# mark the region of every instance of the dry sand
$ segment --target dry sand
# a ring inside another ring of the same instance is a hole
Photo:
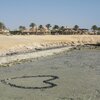
[[[47,48],[59,46],[68,45],[78,45],[82,44],[80,45],[85,44],[94,44],[98,42],[100,42],[100,36],[98,35],[99,36],[93,35],[41,35],[43,36],[38,35],[22,36],[23,35],[7,36],[1,35],[0,38],[0,55],[5,55],[7,52],[7,54],[13,52],[21,52],[35,49],[36,48]]]
[[[15,61],[19,61],[23,59],[36,58],[38,57],[52,55],[56,53],[56,52],[58,53],[71,49],[73,45],[74,46],[88,44],[93,44],[100,43],[100,36],[94,35],[40,35],[42,36],[38,35],[24,35],[26,36],[18,35],[10,36],[0,35],[0,65],[6,63],[12,62]],[[53,50],[39,52],[37,53],[32,51],[37,51],[37,49],[46,49],[55,48],[57,47],[63,47],[65,48],[60,48]],[[12,56],[11,55],[15,54],[19,54],[20,52],[20,55]],[[34,52],[32,53],[25,54],[27,52]],[[7,58],[6,55],[9,55]],[[23,54],[21,53],[25,53]],[[3,57],[4,56],[6,57]]]

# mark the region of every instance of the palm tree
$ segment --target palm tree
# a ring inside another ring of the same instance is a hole
[[[1,22],[0,23],[0,30],[5,29],[6,28],[4,24]]]
[[[51,25],[49,24],[46,25],[46,26],[49,32],[50,33],[51,33],[50,29]]]
[[[32,27],[29,29],[33,32],[30,33],[32,34],[36,33],[35,34],[37,33],[37,29],[35,29],[36,24],[34,23],[32,23],[28,26]]]
[[[51,32],[53,34],[57,33],[58,35],[59,27],[58,25],[54,25]]]
[[[33,28],[37,25],[35,23],[31,23],[29,26],[32,28]]]
[[[93,30],[94,34],[96,34],[96,30],[99,28],[95,25],[94,25],[90,28]]]
[[[66,27],[62,26],[59,28],[59,33],[62,34],[64,34],[65,28]]]
[[[52,25],[48,24],[46,25],[46,26],[49,31],[51,26]]]
[[[78,24],[77,26],[76,24],[73,29],[76,30],[80,29],[79,28]]]
[[[40,30],[44,28],[43,25],[39,25],[39,28]]]
[[[53,29],[56,30],[60,29],[59,28],[59,26],[58,25],[54,25]]]
[[[39,31],[43,34],[44,33],[44,29],[43,25],[39,25],[38,30],[41,30]]]
[[[60,29],[61,30],[63,31],[65,28],[64,26],[61,26]]]
[[[26,27],[24,26],[19,26],[19,30],[22,31],[26,29]]]
[[[19,26],[19,31],[15,34],[19,34],[17,35],[22,34],[25,33],[23,31],[27,28],[24,26]]]

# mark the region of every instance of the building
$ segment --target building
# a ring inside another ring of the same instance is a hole
[[[0,29],[0,34],[5,35],[10,35],[10,31],[7,29]]]

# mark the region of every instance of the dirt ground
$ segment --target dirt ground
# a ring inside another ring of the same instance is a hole
[[[100,100],[100,49],[81,49],[79,50],[75,50],[70,52],[66,52],[62,54],[52,56],[43,58],[39,58],[32,61],[34,62],[27,62],[20,64],[15,65],[10,67],[1,67],[0,70],[0,100]]]

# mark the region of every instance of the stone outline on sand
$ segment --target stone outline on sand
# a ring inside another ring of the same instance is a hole
[[[2,80],[0,80],[1,82],[2,83],[6,85],[8,85],[12,87],[23,89],[45,89],[52,88],[56,86],[57,86],[57,84],[50,82],[57,79],[59,79],[59,77],[58,76],[50,75],[38,75],[36,76],[25,76],[17,77],[9,78]],[[34,78],[35,77],[41,77],[39,78],[44,77],[51,77],[51,78],[44,80],[43,79],[43,83],[48,84],[48,86],[45,86],[41,87],[43,86],[37,87],[34,86],[34,87],[29,86],[31,87],[17,85],[15,84],[13,84],[9,82],[6,81],[8,80],[12,80],[26,78]]]

